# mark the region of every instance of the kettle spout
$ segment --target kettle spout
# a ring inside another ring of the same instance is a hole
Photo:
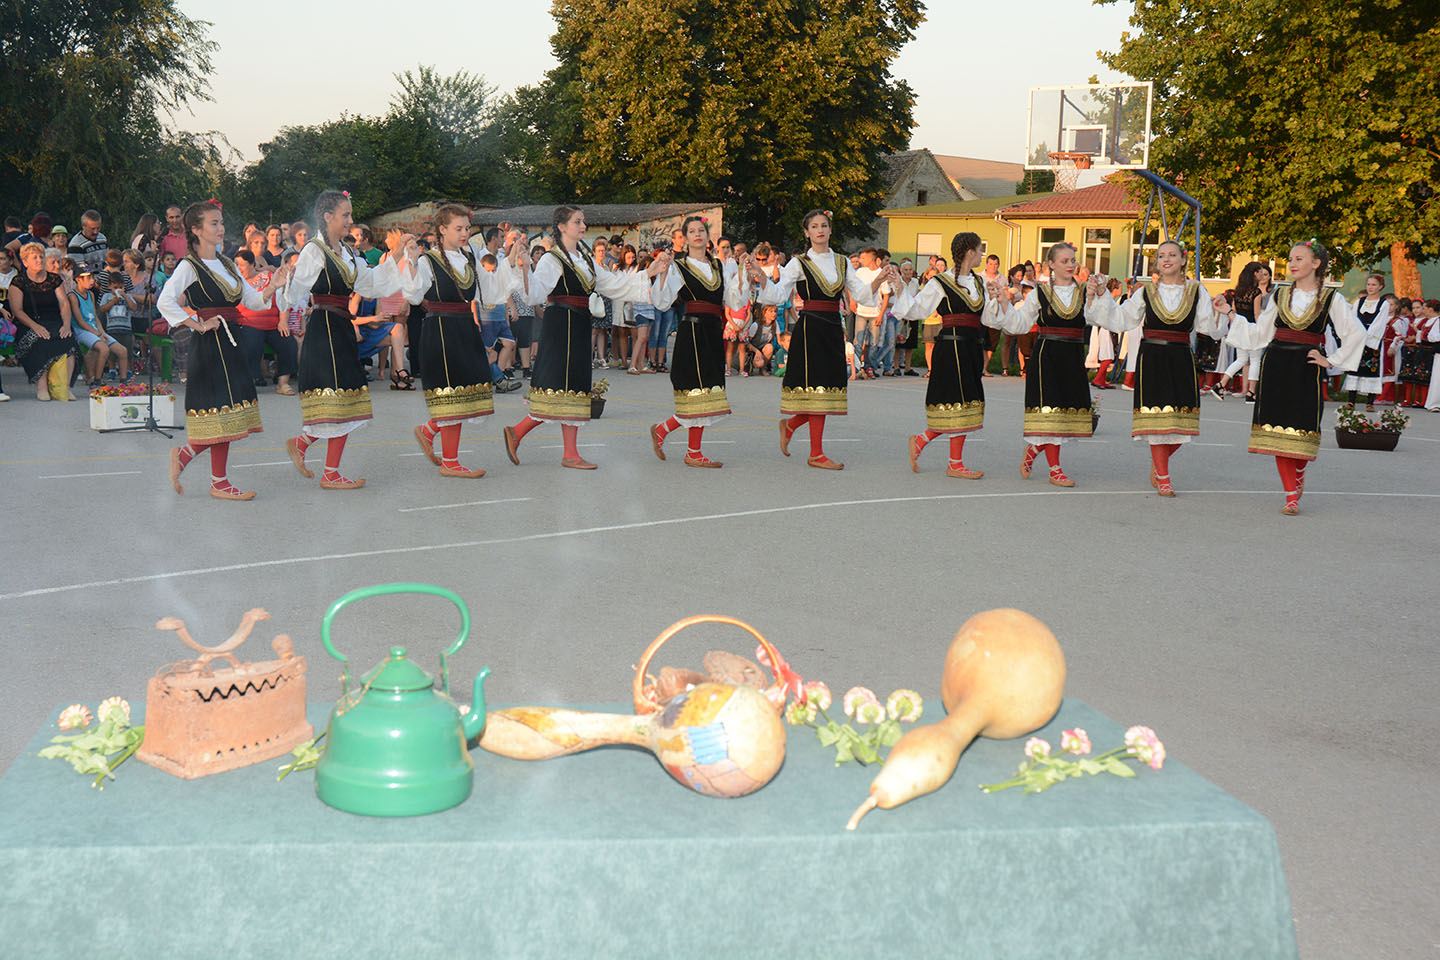
[[[479,738],[484,731],[487,715],[483,687],[484,682],[490,673],[489,667],[483,667],[474,678],[470,713],[462,718],[462,727],[467,741],[473,741]]]

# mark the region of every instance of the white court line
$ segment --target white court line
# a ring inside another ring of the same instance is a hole
[[[399,509],[398,512],[404,513],[443,509],[449,509],[463,507],[515,502],[528,502],[534,498],[524,497],[526,498],[512,498],[476,501],[454,504],[429,505],[425,506]]]
[[[576,448],[585,447],[603,447],[607,445],[604,443],[578,443]],[[563,449],[563,444],[561,445],[542,445],[537,448],[539,449]]]
[[[1190,445],[1193,446],[1222,447],[1230,447],[1234,444],[1191,441]]]
[[[284,461],[275,461],[247,463],[233,463],[229,464],[230,469],[235,469],[249,467],[254,467],[278,465],[292,465],[292,461],[288,460]]]
[[[138,475],[142,471],[120,471],[118,472],[109,472],[82,474],[56,475],[42,476],[38,478],[39,480],[96,477],[126,475]]]
[[[0,602],[94,588],[174,579],[202,575],[342,560],[455,550],[542,541],[595,534],[813,510],[875,505],[960,500],[1103,496],[1154,497],[1152,490],[1100,491],[1068,489],[1022,492],[954,494],[833,501],[599,526],[516,536],[407,547],[395,547],[353,552],[274,559],[40,588],[0,595]],[[1440,499],[1440,494],[1322,491],[1306,489],[1306,495],[1432,499]],[[1277,489],[1260,490],[1182,490],[1182,498],[1209,495],[1232,497],[1247,495],[1277,497]]]
[[[1080,438],[1079,437],[1078,442],[1083,443],[1108,443],[1111,441],[1104,439]]]
[[[426,456],[424,453],[415,452],[396,455],[401,458],[410,457],[422,457]],[[463,448],[458,450],[458,454],[469,454],[475,452],[471,449],[465,449]]]

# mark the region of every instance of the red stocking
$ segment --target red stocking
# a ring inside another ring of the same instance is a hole
[[[966,438],[964,434],[955,434],[950,436],[950,458],[949,467],[953,469],[963,469],[963,459],[962,455],[964,443]],[[933,432],[927,430],[927,434]]]
[[[317,438],[303,431],[300,435],[295,438],[295,445],[302,455],[304,454]]]
[[[527,415],[518,423],[512,428],[517,441],[523,438],[541,422]]]
[[[823,444],[823,437],[826,415],[809,415],[811,451],[811,457],[824,457]]]
[[[567,459],[581,459],[578,450],[578,427],[572,424],[562,424],[563,457]]]
[[[220,490],[233,489],[228,479],[227,465],[228,461],[229,442],[210,444],[209,448],[212,476],[212,487]]]
[[[323,478],[328,481],[335,481],[343,479],[339,472],[339,467],[347,439],[347,434],[342,436],[330,438],[327,445],[325,468]]]
[[[1296,492],[1298,488],[1298,480],[1295,462],[1292,458],[1276,455],[1276,461],[1277,469],[1282,479],[1282,484],[1287,496]]]
[[[421,429],[426,440],[432,443],[436,434],[441,432],[442,428],[438,422],[432,418],[423,425]]]
[[[1043,451],[1052,470],[1059,467],[1059,446],[1056,444],[1046,444],[1040,447]]]
[[[689,442],[686,454],[692,458],[699,458],[702,456],[701,451],[701,446],[703,431],[704,427],[691,427],[688,431]]]
[[[442,465],[452,469],[459,469],[458,452],[462,428],[459,423],[441,426],[439,432],[441,437],[442,453]]]
[[[923,433],[919,435],[919,441],[918,446],[921,450],[929,443],[941,435],[940,432],[930,429],[926,429]],[[963,435],[959,435],[961,438],[963,444]],[[952,449],[953,447],[953,439],[952,441]]]
[[[198,452],[192,444],[187,443],[179,448],[179,458],[180,466],[182,470],[197,456]]]
[[[672,432],[680,427],[680,423],[676,417],[674,415],[664,422],[658,425],[657,431],[662,440]]]
[[[810,415],[802,414],[798,414],[791,417],[787,422],[787,427],[792,432],[796,430],[802,425],[810,421]]]

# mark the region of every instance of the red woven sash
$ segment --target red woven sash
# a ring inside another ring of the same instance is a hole
[[[684,303],[684,311],[686,315],[701,315],[722,318],[724,317],[724,308],[720,305],[698,300],[691,300]]]
[[[1280,328],[1275,331],[1275,340],[1280,342],[1300,344],[1318,348],[1323,345],[1324,339],[1322,333],[1313,333],[1306,331],[1298,331],[1287,328]]]
[[[354,319],[349,308],[350,297],[341,295],[315,294],[311,298],[316,306],[341,315],[349,319]]]
[[[468,317],[473,315],[469,306],[465,303],[427,300],[422,301],[421,307],[428,313],[443,316],[463,316]]]
[[[940,316],[942,328],[954,328],[981,329],[981,316],[971,313],[955,313],[953,314],[944,314]]]
[[[1146,329],[1143,334],[1143,339],[1147,341],[1157,341],[1175,343],[1188,343],[1190,338],[1189,331],[1175,331],[1155,329]]]
[[[567,307],[579,310],[589,310],[589,301],[588,297],[582,296],[558,295],[552,295],[547,298],[547,304],[553,304]]]

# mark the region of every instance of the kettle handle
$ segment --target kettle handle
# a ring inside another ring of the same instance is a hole
[[[341,609],[356,600],[389,594],[414,593],[439,596],[449,600],[457,607],[461,616],[460,631],[453,643],[441,653],[441,691],[448,695],[448,657],[458,651],[466,641],[470,632],[471,618],[467,607],[458,595],[449,589],[424,583],[389,583],[360,588],[350,591],[332,603],[322,619],[321,638],[327,652],[345,665],[342,674],[342,695],[349,690],[349,668],[348,657],[336,650],[331,639],[332,621]]]

